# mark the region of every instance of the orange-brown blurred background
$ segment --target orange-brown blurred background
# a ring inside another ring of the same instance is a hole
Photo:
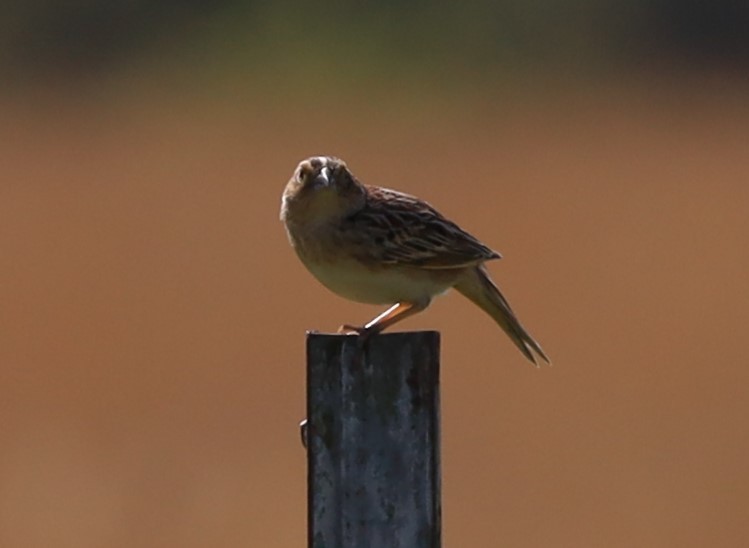
[[[443,527],[445,547],[638,546],[739,546],[749,534],[749,365],[742,338],[749,323],[749,101],[746,9],[727,1],[705,5],[645,0],[632,4],[584,2],[561,5],[476,2],[458,9],[447,3],[398,5],[259,3],[142,2],[12,2],[0,28],[0,382],[0,547],[298,547],[306,544],[306,468],[296,426],[304,412],[304,331],[370,319],[379,309],[344,301],[323,289],[297,262],[278,219],[280,192],[299,159],[315,154],[338,154],[366,182],[397,188],[425,198],[506,257],[490,268],[522,319],[555,361],[553,368],[532,369],[487,316],[454,293],[440,299],[403,329],[439,329],[443,335]]]

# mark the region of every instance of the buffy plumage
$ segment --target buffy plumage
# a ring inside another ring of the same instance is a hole
[[[298,165],[283,193],[281,213],[291,244],[306,267],[328,289],[350,300],[367,303],[393,305],[361,328],[344,324],[340,330],[367,335],[374,334],[428,307],[433,297],[454,288],[489,314],[528,359],[537,364],[536,354],[549,363],[548,358],[540,346],[523,327],[498,288],[489,277],[484,262],[501,257],[419,198],[392,190],[361,184],[341,159],[321,156],[308,158]]]

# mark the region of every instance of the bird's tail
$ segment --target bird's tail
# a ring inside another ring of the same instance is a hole
[[[499,289],[489,277],[484,266],[480,265],[467,271],[454,287],[458,291],[485,311],[494,319],[526,357],[535,364],[538,365],[536,354],[548,363],[551,363],[541,347],[522,326]]]

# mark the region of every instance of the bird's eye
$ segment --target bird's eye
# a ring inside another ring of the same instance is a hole
[[[307,176],[307,170],[303,168],[299,168],[298,178],[299,182],[304,183]]]

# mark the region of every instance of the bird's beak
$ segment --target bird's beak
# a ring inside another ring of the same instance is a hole
[[[330,180],[329,173],[330,171],[328,167],[323,167],[313,181],[313,187],[326,187],[330,185]]]

